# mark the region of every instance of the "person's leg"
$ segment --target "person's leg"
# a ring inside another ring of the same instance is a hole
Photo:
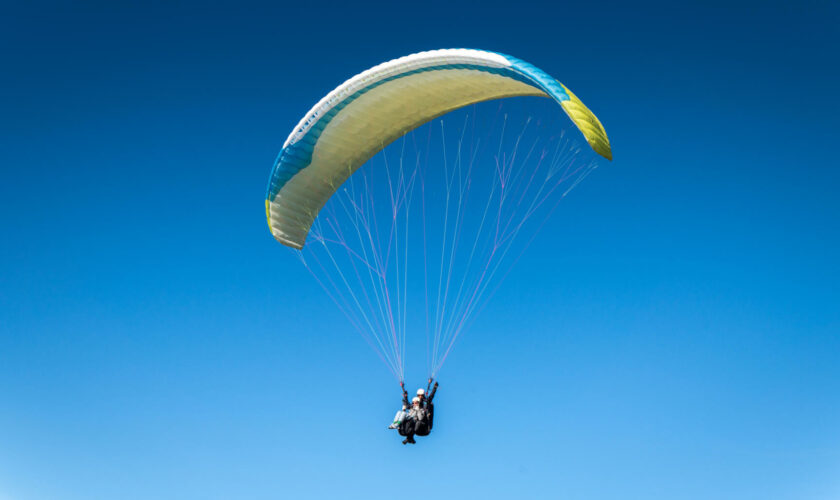
[[[417,422],[413,419],[409,418],[406,422],[407,422],[406,429],[406,438],[403,442],[403,444],[409,444],[407,443],[416,444],[414,437],[416,433]]]
[[[416,424],[415,420],[410,417],[406,417],[402,422],[398,428],[399,434],[405,436],[412,436],[412,441],[413,439],[414,429]]]
[[[405,419],[407,414],[404,410],[399,410],[396,414],[392,423],[389,427],[391,429],[395,429],[399,428],[399,427]]]

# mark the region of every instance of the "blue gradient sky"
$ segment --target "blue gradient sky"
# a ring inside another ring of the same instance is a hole
[[[0,23],[2,66],[0,269],[0,499],[172,499],[390,498],[406,493],[413,479],[438,498],[829,499],[840,498],[840,208],[836,145],[839,126],[838,3],[717,2],[700,4],[483,2],[448,6],[443,3],[254,4],[161,2],[148,5],[102,2],[6,5]],[[268,235],[262,198],[272,162],[292,126],[323,95],[348,77],[379,62],[424,49],[473,46],[515,55],[549,72],[580,95],[607,126],[616,160],[591,176],[563,204],[551,232],[546,232],[459,343],[442,374],[435,433],[409,450],[384,429],[398,397],[391,376],[296,261]]]

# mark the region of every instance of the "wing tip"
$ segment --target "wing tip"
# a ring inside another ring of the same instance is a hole
[[[600,121],[594,113],[586,107],[580,99],[564,85],[559,83],[568,95],[569,99],[561,102],[561,106],[583,135],[592,149],[607,160],[612,161],[613,157],[608,137],[604,128]]]

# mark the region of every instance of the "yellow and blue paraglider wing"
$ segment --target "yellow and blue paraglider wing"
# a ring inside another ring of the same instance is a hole
[[[564,86],[536,67],[512,57],[492,52],[466,49],[445,49],[414,54],[378,65],[350,79],[328,94],[305,115],[285,142],[272,171],[266,199],[266,215],[271,232],[278,241],[293,248],[302,248],[318,212],[349,176],[374,155],[393,141],[430,120],[459,108],[483,101],[516,96],[540,96],[553,98],[561,105],[595,151],[610,160],[612,155],[606,133],[597,118]]]

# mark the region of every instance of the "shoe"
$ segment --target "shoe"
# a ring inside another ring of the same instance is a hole
[[[407,443],[408,445],[409,441],[410,440],[406,439],[402,441],[402,444],[406,445]]]

